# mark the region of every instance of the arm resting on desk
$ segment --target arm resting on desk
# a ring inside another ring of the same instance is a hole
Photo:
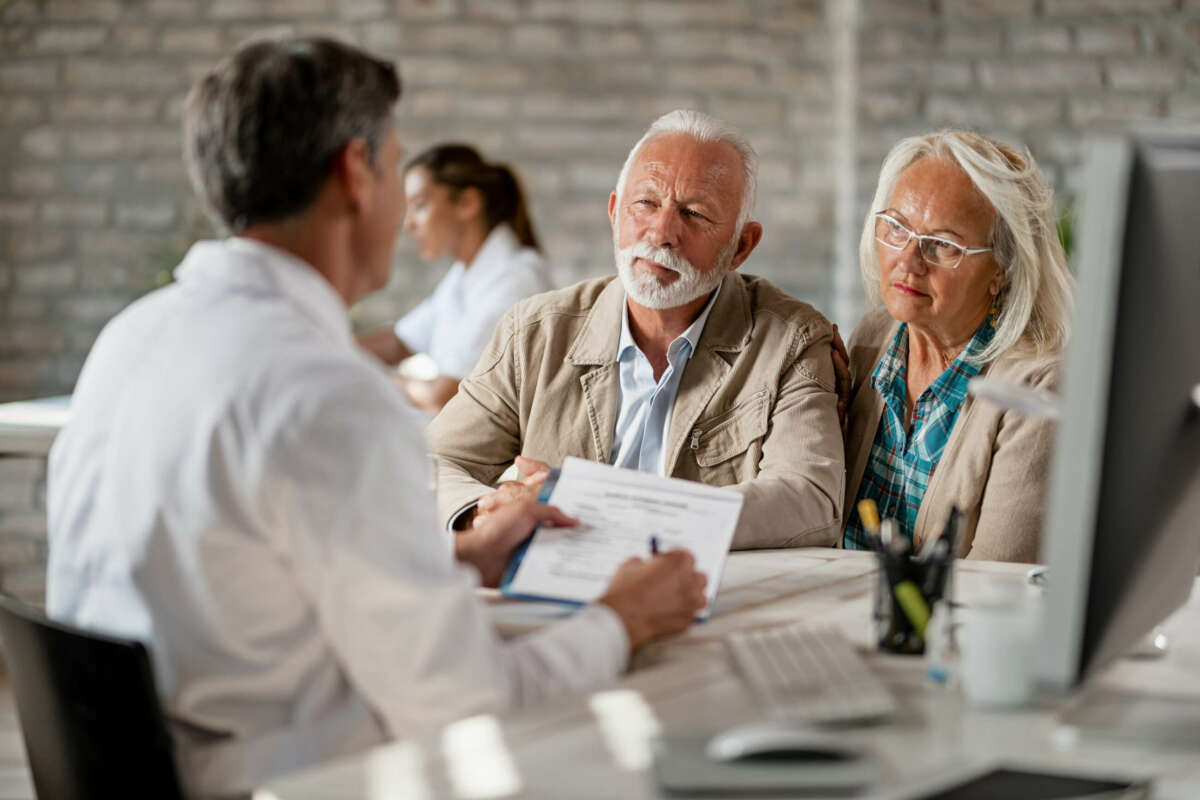
[[[833,546],[840,532],[844,489],[844,457],[830,349],[830,336],[826,335],[809,345],[783,376],[763,443],[758,475],[753,479],[730,487],[746,496],[732,546],[736,549],[805,546]]]
[[[401,399],[383,382],[345,382],[305,409],[291,416],[270,452],[270,482],[263,486],[264,506],[284,524],[268,526],[271,544],[308,603],[293,612],[297,627],[310,615],[316,621],[304,623],[322,643],[312,651],[330,653],[349,683],[379,715],[391,736],[404,736],[470,714],[501,710],[610,681],[623,670],[629,654],[624,626],[610,608],[589,608],[570,620],[523,639],[501,643],[474,592],[475,571],[455,564],[425,491],[426,464],[421,433],[397,412]],[[345,487],[354,487],[349,502]]]
[[[438,484],[437,497],[438,517],[444,530],[481,496],[492,490],[494,483],[521,452],[518,385],[514,369],[515,360],[507,355],[515,345],[511,312],[504,315],[473,374],[459,384],[458,390],[428,429],[429,447],[437,456]]]

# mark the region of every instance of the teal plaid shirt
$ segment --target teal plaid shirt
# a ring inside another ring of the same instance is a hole
[[[848,521],[842,545],[847,549],[871,549],[871,537],[864,529],[857,511],[857,502],[868,497],[876,502],[881,519],[895,519],[901,533],[911,542],[919,509],[930,480],[935,471],[967,392],[967,382],[981,370],[967,358],[984,350],[996,331],[988,319],[980,327],[959,356],[918,398],[911,432],[906,431],[905,408],[907,399],[906,370],[908,347],[907,325],[902,323],[871,377],[871,385],[884,399],[884,408],[854,506],[848,510]]]

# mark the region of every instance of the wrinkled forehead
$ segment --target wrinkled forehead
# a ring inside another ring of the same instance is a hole
[[[705,187],[714,192],[730,191],[726,179],[732,172],[727,166],[719,163],[711,163],[697,173],[681,173],[676,164],[668,160],[661,160],[644,163],[637,169],[631,170],[630,182],[648,182],[664,184],[678,182]]]
[[[929,156],[917,160],[900,172],[889,199],[889,209],[899,213],[907,223],[919,226],[928,231],[952,231],[961,235],[984,234],[990,230],[995,216],[995,211],[990,202],[958,164]]]
[[[663,134],[647,142],[638,153],[631,164],[624,189],[646,184],[681,193],[702,193],[715,200],[739,203],[745,182],[744,170],[736,148],[724,141],[702,142],[683,134]]]

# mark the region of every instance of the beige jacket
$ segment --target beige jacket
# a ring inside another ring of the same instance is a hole
[[[939,535],[954,504],[965,512],[964,535],[958,546],[959,554],[968,558],[1024,562],[1037,561],[1055,425],[1050,420],[1029,418],[969,395],[961,408],[941,458],[931,478],[915,522],[914,541],[917,547],[928,537]],[[868,313],[854,330],[849,346],[852,387],[846,443],[847,475],[846,508],[854,504],[884,408],[883,397],[870,386],[871,375],[900,325],[883,308]],[[1058,358],[1003,356],[980,371],[986,377],[1056,390]]]
[[[829,345],[832,329],[828,321],[808,305],[785,294],[765,280],[733,272],[725,278],[695,351],[684,370],[672,414],[664,461],[671,476],[733,488],[746,496],[732,547],[749,548],[834,544],[841,528],[844,466]],[[505,314],[474,371],[429,428],[430,446],[438,457],[438,507],[443,524],[486,491],[518,454],[559,466],[567,455],[609,463],[619,406],[619,373],[616,357],[625,300],[622,284],[610,276],[526,299]]]

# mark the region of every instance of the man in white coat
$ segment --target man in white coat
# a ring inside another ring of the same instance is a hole
[[[572,524],[557,510],[528,502],[455,536],[437,528],[422,431],[376,361],[355,348],[346,307],[386,283],[404,204],[399,172],[402,154],[391,116],[401,88],[393,67],[349,46],[320,38],[251,42],[226,59],[194,86],[185,108],[185,156],[195,189],[231,237],[195,244],[176,271],[176,283],[136,302],[107,325],[90,353],[73,396],[73,417],[51,452],[48,497],[50,540],[48,603],[50,616],[88,628],[138,638],[149,646],[185,783],[192,794],[244,793],[272,775],[481,711],[495,711],[612,680],[625,668],[631,647],[686,627],[704,601],[704,579],[682,551],[624,564],[603,598],[566,621],[510,643],[498,640],[472,591],[477,582],[495,586],[510,552],[533,523]]]

